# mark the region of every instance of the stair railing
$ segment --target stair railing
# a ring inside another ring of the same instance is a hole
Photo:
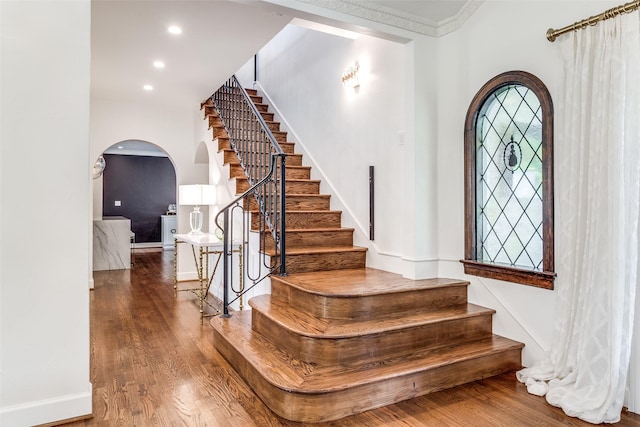
[[[215,224],[223,233],[223,317],[229,317],[229,306],[274,272],[279,271],[279,275],[286,275],[285,202],[286,184],[285,180],[286,164],[286,155],[278,143],[272,132],[248,94],[240,84],[234,75],[210,97],[229,137],[230,146],[234,151],[247,178],[250,188],[219,211],[215,219]],[[250,281],[250,286],[234,287],[234,274],[232,260],[234,249],[239,243],[245,263],[240,265],[238,274]],[[255,263],[248,262],[255,239],[249,239],[252,231],[258,233],[259,248],[256,252],[260,259]],[[268,244],[268,234],[273,239],[275,253],[268,263],[265,249]],[[260,214],[252,216],[248,212],[256,206]],[[235,298],[229,302],[229,289],[235,293]]]

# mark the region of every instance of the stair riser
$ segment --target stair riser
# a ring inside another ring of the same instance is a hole
[[[311,177],[311,172],[310,168],[294,168],[289,167],[285,168],[286,172],[286,179],[309,180]],[[279,173],[279,167],[278,170]]]
[[[263,101],[263,97],[256,95],[249,94],[249,95],[253,102],[257,104],[261,104]]]
[[[280,131],[280,123],[278,122],[268,122],[267,125],[272,132],[275,132]]]
[[[272,295],[296,306],[314,316],[339,319],[358,319],[382,316],[402,312],[437,310],[441,308],[467,304],[467,289],[465,285],[428,289],[412,292],[406,292],[394,294],[374,295],[351,298],[335,298],[304,292],[297,288],[289,285],[276,276],[271,276]]]
[[[295,152],[295,143],[291,142],[287,142],[279,141],[278,143],[284,153],[289,154],[294,154]]]
[[[325,364],[340,364],[344,365],[372,363],[390,358],[397,357],[427,348],[434,348],[461,343],[465,341],[490,337],[492,333],[492,314],[488,313],[483,315],[413,327],[409,327],[394,331],[388,331],[347,338],[318,338],[303,336],[284,328],[254,307],[252,311],[252,324],[253,330],[267,337],[278,347],[285,348],[290,355],[308,363]]]
[[[217,113],[213,105],[202,105],[204,106],[200,109],[203,109],[204,118],[207,119],[208,116],[211,115],[217,115]]]
[[[256,107],[260,113],[269,111],[268,110],[268,105],[264,104],[256,104]]]
[[[261,113],[261,114],[264,120],[267,121],[273,121],[274,119],[274,113],[262,112]]]
[[[319,194],[319,182],[315,181],[304,181],[300,182],[294,181],[287,181],[286,184],[286,190],[287,194]],[[250,188],[248,181],[245,179],[238,179],[236,182],[236,191],[238,194],[243,192]],[[226,163],[226,156],[225,161]]]
[[[453,387],[469,382],[501,374],[521,368],[521,349],[512,349],[487,354],[476,358],[416,372],[399,377],[386,378],[375,382],[328,393],[303,393],[281,389],[265,380],[258,370],[214,328],[214,340],[216,348],[271,410],[283,418],[300,422],[328,422],[373,409],[407,400],[419,396]],[[270,357],[278,357],[277,353]]]
[[[315,228],[340,228],[340,222],[341,214],[339,211],[321,212],[300,212],[292,211],[287,213],[285,220],[286,220],[286,226],[288,230]],[[257,225],[259,222],[259,217],[260,213],[256,212],[251,212],[252,228],[251,226],[252,231],[258,231]]]
[[[223,127],[214,127],[212,128],[213,138],[220,138],[218,137],[228,138],[228,134],[227,133]]]
[[[295,154],[295,143],[289,142],[279,142],[279,144],[284,153],[289,154]],[[218,138],[218,150],[231,149],[231,145],[229,139],[230,138]]]
[[[323,271],[358,268],[364,268],[366,263],[366,251],[356,251],[354,252],[335,252],[302,254],[287,254],[286,262],[288,274],[315,271]],[[271,257],[271,265],[276,266],[279,261],[278,257]]]
[[[295,230],[286,232],[286,244],[288,248],[311,247],[324,247],[349,246],[353,245],[353,230],[320,231],[314,232],[311,231],[297,232]],[[271,251],[275,249],[275,243],[272,236],[269,233],[264,240],[264,249]]]
[[[272,131],[273,136],[275,137],[276,141],[281,142],[287,142],[287,132],[279,131]]]
[[[294,179],[292,180],[301,179],[310,179],[310,170],[307,168],[301,169],[292,167],[288,167],[286,170],[286,179]],[[230,178],[246,178],[246,174],[240,165],[236,164],[232,164],[230,170]],[[265,173],[269,169],[264,168]]]
[[[296,154],[288,154],[286,158],[286,165],[289,166],[302,166],[302,155]],[[226,133],[225,132],[224,137],[226,137]],[[235,161],[238,162],[237,158]]]
[[[209,115],[208,117],[208,121],[209,127],[223,127],[223,124],[221,118],[216,115]]]
[[[231,149],[230,145],[229,138],[218,138],[218,151],[221,151],[227,149]]]
[[[330,201],[329,197],[322,197],[311,195],[288,195],[286,199],[286,211],[298,211],[321,210],[330,210]],[[245,204],[245,209],[254,211],[258,211],[258,204],[255,198],[251,198],[249,204]]]
[[[298,154],[294,154],[292,155],[290,154],[286,156],[286,165],[289,166],[302,166],[302,155]]]
[[[285,167],[286,173],[286,179],[293,180],[311,180],[311,168],[302,166],[303,167],[290,165],[287,167]],[[277,171],[280,175],[280,169],[278,166]]]
[[[240,161],[239,160],[237,156],[234,152],[229,150],[225,150],[224,152],[223,150],[223,158],[224,164],[231,163],[237,163]]]

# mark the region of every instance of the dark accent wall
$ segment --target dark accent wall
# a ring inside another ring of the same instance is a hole
[[[136,234],[136,243],[155,242],[161,242],[161,215],[165,214],[169,204],[176,203],[176,177],[175,170],[170,160],[165,157],[158,157],[105,154],[106,166],[103,175],[103,216],[124,216],[131,220],[132,231]],[[114,206],[117,200],[121,201],[121,207]]]

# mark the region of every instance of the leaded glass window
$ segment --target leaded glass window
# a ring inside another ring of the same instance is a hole
[[[486,84],[474,99],[468,113],[465,134],[466,217],[465,270],[468,273],[549,288],[553,286],[553,221],[552,148],[552,103],[546,87],[536,77],[524,72],[513,72],[500,75]]]

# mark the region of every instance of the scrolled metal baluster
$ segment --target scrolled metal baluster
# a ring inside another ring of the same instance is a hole
[[[271,273],[279,270],[282,275],[286,274],[285,217],[286,166],[285,161],[286,156],[252,100],[233,76],[223,87],[212,96],[215,107],[229,136],[230,144],[237,156],[250,184],[250,189],[223,208],[216,218],[216,225],[221,214],[224,220],[225,262],[223,264],[225,293],[224,297],[225,315],[229,315],[228,306],[254,287]],[[252,200],[255,200],[261,213],[257,218],[256,225],[259,233],[257,253],[265,246],[268,232],[275,243],[275,255],[280,262],[278,266],[267,265],[264,253],[260,257],[261,262],[249,263],[251,251],[251,228],[249,220],[251,216],[249,212],[240,213],[242,220],[242,251],[244,256],[243,271],[238,272],[241,278],[246,277],[252,282],[251,286],[236,290],[233,285],[234,273],[230,270],[233,253],[234,236],[236,213],[248,208]],[[236,298],[229,302],[229,289],[237,292]],[[249,269],[250,264],[255,267],[255,272]],[[263,273],[263,264],[266,269]]]

